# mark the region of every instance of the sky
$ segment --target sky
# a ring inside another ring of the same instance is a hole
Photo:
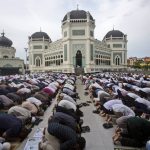
[[[72,10],[77,10],[77,4],[79,5],[79,9],[82,10],[89,11],[95,20],[96,27],[95,30],[95,38],[101,40],[107,33],[109,31],[113,29],[122,31],[125,34],[127,34],[128,42],[128,57],[136,56],[137,57],[141,57],[150,56],[150,0],[0,0],[0,32],[2,32],[4,28],[5,36],[13,41],[13,45],[16,49],[16,57],[21,57],[19,58],[25,59],[25,50],[24,48],[28,47],[28,37],[32,35],[32,34],[41,30],[49,35],[52,41],[56,41],[56,40],[61,38],[61,22],[66,13]]]

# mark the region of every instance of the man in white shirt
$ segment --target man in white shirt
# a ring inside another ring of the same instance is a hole
[[[101,113],[100,113],[102,117],[106,116],[106,121],[108,121],[108,123],[111,119],[112,118],[108,115],[113,114],[114,114],[113,109],[113,105],[118,104],[123,104],[121,100],[117,99],[112,99],[114,100],[110,100],[104,103],[104,105],[100,108],[102,109]]]
[[[76,92],[73,92],[71,89],[64,87],[62,91],[64,93],[74,98],[76,98]]]
[[[73,92],[75,88],[73,85],[69,84],[65,84],[64,87],[71,89]]]
[[[70,101],[71,102],[76,105],[76,103],[74,99],[70,96],[64,93],[62,93],[58,96],[58,100],[64,100],[62,99]]]
[[[99,90],[97,94],[98,94],[98,97],[97,97],[99,101],[101,101],[105,98],[103,97],[110,97],[110,94],[102,90]]]
[[[58,106],[65,107],[63,108],[69,109],[73,109],[75,112],[77,108],[76,105],[71,102],[67,100],[61,100],[58,104]]]
[[[116,115],[120,115],[120,114],[124,116],[135,116],[135,115],[134,111],[130,108],[123,104],[116,104],[112,106],[112,108],[114,112]]]
[[[113,110],[116,115],[117,119],[116,122],[119,128],[126,128],[127,123],[126,125],[126,123],[128,118],[132,117],[136,116],[135,115],[134,111],[130,108],[126,106],[123,104],[116,104],[112,106]]]
[[[123,104],[121,100],[119,99],[112,99],[114,100],[110,100],[105,103],[104,103],[103,107],[108,110],[111,111],[112,111],[113,105],[118,104]]]
[[[127,95],[132,98],[135,99],[141,97],[136,94],[131,92],[130,91]]]
[[[40,106],[42,103],[40,100],[34,97],[30,97],[25,100],[34,104],[39,107],[40,107]]]

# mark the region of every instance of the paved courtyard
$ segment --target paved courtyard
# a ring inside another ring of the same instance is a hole
[[[84,119],[84,123],[83,126],[88,125],[90,128],[91,129],[90,132],[84,133],[83,135],[86,139],[86,150],[113,150],[114,148],[111,136],[113,133],[114,128],[108,129],[104,129],[102,125],[104,122],[103,118],[102,118],[97,114],[92,113],[92,111],[96,108],[94,108],[93,104],[90,104],[90,106],[86,106],[81,108],[84,114],[83,121]],[[84,93],[84,87],[79,80],[78,82],[77,80],[77,91],[79,94],[80,98],[82,102],[86,102],[86,101],[90,100],[89,96],[85,96]],[[80,103],[80,101],[77,102]]]

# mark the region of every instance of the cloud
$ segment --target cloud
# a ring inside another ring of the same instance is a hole
[[[141,0],[140,5],[140,7],[148,7],[148,6],[150,3],[150,1],[146,0]]]
[[[124,17],[128,17],[132,15],[134,13],[132,12],[128,12],[123,15]]]

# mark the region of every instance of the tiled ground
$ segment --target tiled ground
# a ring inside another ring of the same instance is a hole
[[[94,104],[90,104],[90,106],[86,106],[81,108],[84,114],[83,121],[84,119],[84,123],[83,126],[84,126],[88,125],[90,128],[91,129],[90,132],[89,132],[82,134],[86,139],[86,150],[113,150],[114,148],[113,142],[112,141],[112,137],[111,139],[114,130],[113,128],[109,129],[104,129],[102,125],[104,122],[103,118],[102,118],[97,114],[93,114],[92,111],[96,108],[92,105]],[[87,102],[85,101],[90,100],[89,96],[85,96],[84,93],[84,86],[80,84],[82,83],[79,81],[77,81],[77,90],[79,94],[81,100],[79,101],[78,102],[78,103],[83,102]]]

